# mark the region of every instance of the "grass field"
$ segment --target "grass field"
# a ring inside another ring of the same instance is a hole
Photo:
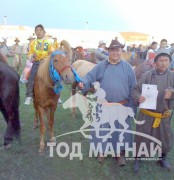
[[[115,159],[110,157],[106,158],[104,164],[99,164],[95,158],[88,158],[89,148],[89,144],[88,140],[83,137],[80,133],[64,136],[57,139],[58,142],[66,142],[71,147],[73,142],[81,142],[82,146],[83,160],[79,160],[77,157],[70,161],[69,157],[63,158],[59,157],[54,150],[54,158],[49,157],[49,149],[50,148],[46,147],[45,155],[40,156],[38,152],[39,146],[39,129],[32,129],[33,124],[34,112],[32,105],[28,106],[23,105],[25,98],[25,93],[26,89],[24,84],[20,84],[20,115],[22,131],[22,146],[17,141],[13,141],[12,149],[8,150],[0,150],[0,180],[64,180],[62,179],[69,180],[69,179],[76,180],[99,180],[111,179],[115,180],[124,179],[129,180],[136,179],[151,180],[174,179],[174,149],[169,154],[169,161],[172,166],[172,170],[169,172],[156,165],[154,161],[147,161],[142,163],[141,170],[136,176],[133,171],[133,161],[127,161],[127,165],[124,167],[118,167]],[[59,105],[55,115],[55,123],[54,128],[55,132],[55,136],[68,132],[76,130],[79,130],[83,123],[80,112],[78,112],[76,120],[71,118],[71,111],[63,109],[62,105]],[[6,125],[3,119],[2,115],[0,115],[0,145],[3,146],[3,136],[5,131]],[[70,91],[68,87],[65,87],[61,94],[61,98],[64,102],[70,95]],[[47,133],[46,138],[47,142],[49,138]]]

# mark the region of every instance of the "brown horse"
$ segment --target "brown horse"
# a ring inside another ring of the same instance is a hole
[[[61,80],[62,80],[66,83],[73,83],[74,81],[74,75],[71,68],[70,63],[71,54],[72,54],[70,45],[67,41],[63,40],[60,44],[60,49],[57,51],[53,52],[52,56],[48,59],[43,61],[40,65],[35,79],[34,90],[34,107],[36,112],[36,116],[38,114],[40,122],[40,147],[39,151],[41,154],[44,150],[45,145],[44,141],[44,137],[46,129],[44,122],[44,118],[46,114],[49,126],[49,132],[51,141],[53,140],[54,136],[53,126],[54,124],[54,114],[57,107],[57,103],[60,95]],[[60,79],[60,81],[59,82],[56,78],[57,75]]]
[[[75,61],[72,65],[72,66],[76,71],[78,75],[82,78],[83,77],[97,65],[95,64],[85,60],[79,60]],[[78,83],[77,82],[73,82],[75,83],[72,83],[72,96],[75,95],[76,91],[76,88]],[[73,107],[72,110],[72,117],[75,118],[76,112],[75,107]],[[93,92],[93,89],[89,90],[92,92]],[[84,94],[86,96],[87,94],[88,93]]]
[[[128,61],[132,59],[140,59],[140,58],[137,52],[132,53],[131,51],[124,52],[123,50],[121,57],[122,59]]]
[[[82,46],[78,46],[75,48],[71,48],[72,52],[72,55],[71,64],[75,62],[77,60],[85,60],[86,59],[84,50]]]
[[[19,75],[15,72],[13,68],[12,68],[6,64],[6,60],[4,56],[0,53],[0,100],[0,110],[7,124],[7,126],[4,137],[4,147],[5,149],[9,149],[11,147],[11,143],[14,137],[18,138],[20,141],[20,132],[21,126],[20,128],[19,109],[20,94],[19,91]]]
[[[92,49],[84,50],[83,47],[79,46],[75,47],[77,48],[72,48],[72,53],[73,51],[71,63],[73,63],[78,60],[86,60],[88,61],[96,64],[101,61],[106,59],[107,57],[107,56],[101,53],[97,50],[96,49]]]
[[[144,62],[140,64],[135,67],[134,70],[136,76],[137,82],[138,82],[140,78],[141,78],[144,73],[155,68],[155,65],[151,63],[147,62]]]

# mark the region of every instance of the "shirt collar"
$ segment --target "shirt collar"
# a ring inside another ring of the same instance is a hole
[[[166,74],[169,70],[167,68],[165,72],[161,73],[157,70],[159,69],[156,69],[155,73],[156,71],[156,74],[161,75]]]
[[[120,58],[120,61],[116,63],[111,63],[108,57],[108,63],[111,64],[116,65],[114,64],[119,64],[122,60]]]

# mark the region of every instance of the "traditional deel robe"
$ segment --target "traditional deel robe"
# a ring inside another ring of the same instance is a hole
[[[170,87],[174,88],[174,73],[168,70],[164,73],[160,75],[156,69],[155,70],[151,70],[145,73],[143,77],[140,80],[137,85],[134,89],[132,95],[133,100],[138,106],[138,101],[140,94],[141,96],[142,88],[142,84],[152,84],[157,85],[158,94],[157,99],[157,105],[156,110],[149,110],[151,111],[160,113],[164,113],[166,111],[166,107],[164,102],[164,98],[165,90]],[[158,127],[154,128],[152,127],[154,123],[155,119],[155,118],[145,114],[141,112],[140,111],[136,119],[140,121],[145,120],[145,123],[141,125],[136,125],[136,131],[147,134],[156,138],[162,142],[162,153],[166,153],[170,151],[173,145],[173,135],[171,127],[171,118],[172,116],[166,118],[162,118],[160,123]],[[137,135],[136,134],[135,139],[137,151],[137,154],[141,143],[141,142],[145,142],[148,150],[148,154],[150,155],[150,143],[152,144],[153,141],[144,137]],[[173,109],[174,105],[174,94],[172,94],[172,97],[168,100],[166,102],[169,109]]]
[[[84,91],[88,90],[91,86],[91,84],[97,81],[100,83],[100,88],[101,88],[105,91],[106,95],[105,100],[109,103],[119,103],[119,102],[127,100],[127,102],[123,105],[134,108],[133,107],[131,96],[132,91],[136,84],[136,80],[134,72],[131,66],[126,62],[122,60],[117,64],[110,64],[109,60],[104,60],[95,66],[94,69],[90,72],[82,79],[84,83],[85,87]],[[110,138],[109,138],[104,142],[102,142],[102,138],[97,138],[95,132],[96,131],[92,131],[92,139],[90,142],[95,144],[95,147],[97,147],[98,143],[102,143],[102,149],[99,149],[100,153],[105,152],[106,154],[105,150],[107,143],[111,143],[115,153],[117,153],[117,143],[120,142],[119,139],[120,132],[116,131],[112,133]],[[103,118],[107,118],[107,121],[115,121],[115,128],[118,129],[123,129],[123,126],[119,123],[118,123],[117,119],[110,119],[110,116],[112,116],[108,110],[108,115],[104,115],[106,116]],[[124,133],[124,138],[123,143],[127,142],[131,148],[132,144],[132,134]],[[131,119],[128,115],[128,118],[125,120],[128,125],[128,129],[131,130]],[[106,124],[101,124],[101,128],[110,128],[110,123],[104,123]],[[110,131],[100,131],[101,136],[105,135]],[[123,150],[126,148],[122,145],[121,150]]]
[[[22,51],[20,46],[16,44],[14,44],[11,48],[11,52],[13,52],[13,67],[16,68],[23,66],[22,65]]]

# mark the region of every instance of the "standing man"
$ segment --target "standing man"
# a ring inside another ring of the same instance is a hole
[[[153,63],[154,61],[155,56],[156,56],[157,42],[153,41],[151,44],[151,45],[148,51],[147,50],[146,61],[148,61],[149,63]]]
[[[171,60],[170,52],[166,48],[157,53],[157,55],[154,60],[155,65],[155,69],[149,71],[145,73],[139,81],[137,86],[134,89],[132,94],[134,102],[138,105],[144,102],[146,99],[142,94],[142,84],[150,84],[157,85],[158,94],[157,97],[157,104],[155,110],[145,109],[140,109],[137,119],[140,121],[145,120],[145,124],[136,126],[136,131],[149,135],[159,140],[162,144],[161,149],[162,147],[162,155],[158,163],[163,167],[170,170],[170,165],[166,158],[168,153],[171,149],[173,144],[173,137],[171,123],[171,113],[174,106],[174,78],[174,72],[171,72],[168,68],[170,64]],[[136,149],[140,149],[139,148],[142,142],[145,143],[149,154],[150,154],[150,145],[153,141],[144,137],[136,135],[135,137]],[[140,168],[140,158],[137,154],[134,164],[134,172],[138,172]]]
[[[160,42],[160,46],[158,50],[162,49],[166,49],[167,47],[167,39],[162,39]]]
[[[105,60],[96,65],[93,70],[91,70],[82,80],[84,81],[79,83],[79,88],[83,90],[84,92],[88,90],[94,82],[98,81],[100,83],[100,87],[105,91],[106,95],[105,99],[106,99],[108,103],[119,103],[125,105],[123,106],[133,107],[132,103],[131,96],[132,91],[136,84],[136,80],[134,72],[129,64],[125,61],[121,60],[122,49],[124,48],[124,44],[123,46],[118,40],[112,40],[112,41],[108,49],[109,53],[109,57]],[[114,132],[113,131],[111,139],[110,136],[105,143],[93,136],[93,140],[95,144],[100,143],[98,142],[102,143],[103,152],[99,152],[98,161],[102,163],[104,159],[104,155],[106,143],[112,143],[115,153],[116,155],[118,152],[116,148],[115,148],[118,141],[119,143],[119,132]],[[119,166],[123,166],[126,164],[124,152],[125,148],[126,147],[122,146],[121,149],[120,157],[117,157],[117,161]],[[132,138],[131,134],[124,133],[124,142],[128,142],[131,147],[132,145]],[[123,126],[116,121],[115,124],[116,128],[121,129],[123,129]],[[129,116],[126,120],[126,122],[129,126],[129,131],[131,128],[131,124]]]
[[[10,54],[11,52],[13,56],[13,68],[17,70],[19,72],[20,67],[22,67],[22,50],[19,44],[20,41],[17,37],[14,41],[15,43],[11,48]]]
[[[98,50],[99,52],[107,56],[109,55],[108,52],[106,45],[106,44],[102,39],[100,42],[99,40]]]
[[[7,39],[5,38],[3,38],[3,43],[2,41],[0,51],[6,58],[7,59],[9,55],[9,49],[7,45]]]
[[[31,42],[29,49],[28,57],[30,60],[33,56],[33,65],[31,69],[31,71],[27,85],[27,89],[26,96],[27,97],[24,104],[27,105],[28,105],[31,103],[33,95],[33,90],[35,77],[37,73],[39,66],[40,62],[44,60],[52,53],[53,49],[52,43],[48,40],[45,37],[45,33],[46,33],[44,28],[43,25],[40,24],[35,27],[35,33],[37,37],[34,41]]]

